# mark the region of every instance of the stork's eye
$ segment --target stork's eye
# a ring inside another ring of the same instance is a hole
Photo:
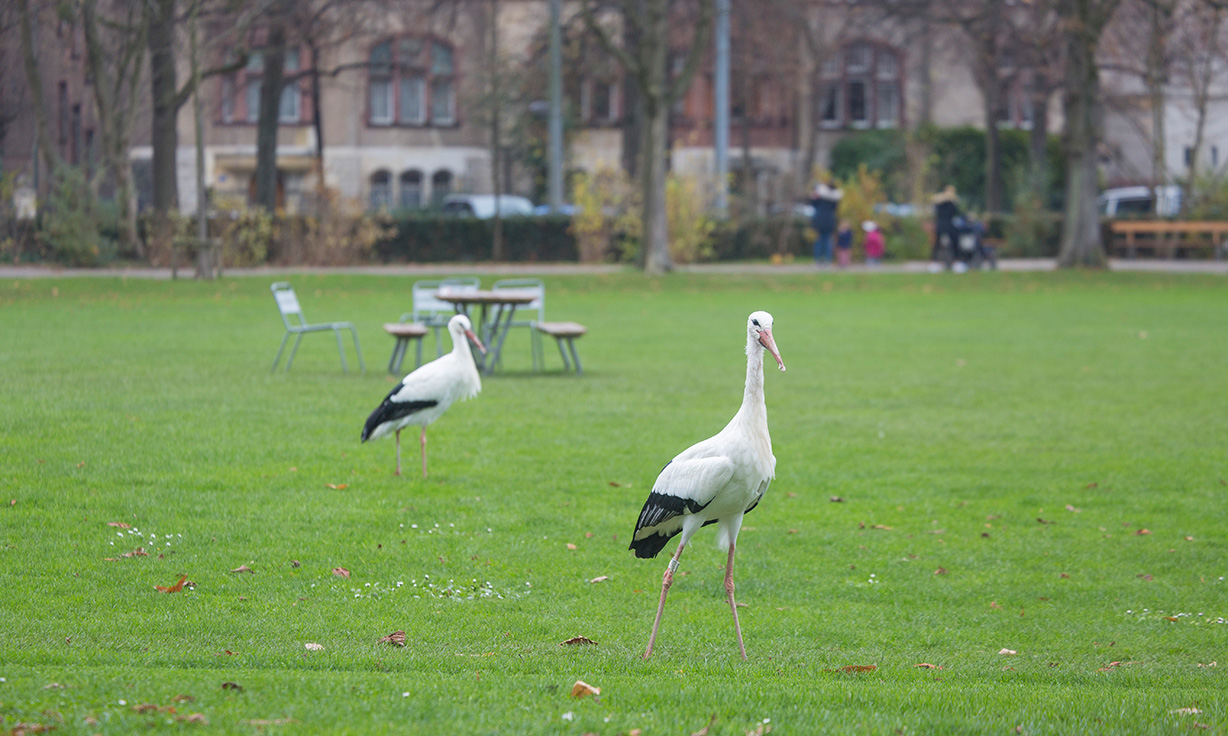
[[[753,325],[757,327],[761,326],[760,325],[759,321],[757,319],[753,319],[752,322]]]

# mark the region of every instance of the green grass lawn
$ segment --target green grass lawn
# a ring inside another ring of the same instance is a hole
[[[1221,277],[1140,274],[998,273],[965,275],[601,276],[548,278],[548,316],[584,322],[584,377],[565,375],[550,343],[547,374],[529,373],[529,339],[522,331],[509,337],[505,374],[486,379],[479,399],[456,405],[430,429],[431,479],[416,477],[416,437],[406,436],[406,477],[393,477],[393,442],[358,443],[361,424],[394,382],[383,371],[393,342],[378,327],[409,307],[410,278],[305,275],[292,278],[309,319],[356,321],[369,371],[342,376],[332,335],[308,336],[290,373],[268,371],[282,331],[266,279],[237,277],[210,284],[89,278],[0,282],[0,734],[37,722],[67,733],[451,733],[677,734],[816,733],[1228,733],[1228,283]],[[749,662],[739,661],[711,527],[697,535],[672,588],[654,658],[641,661],[666,559],[635,560],[626,545],[655,474],[675,453],[721,429],[742,398],[746,314],[770,310],[787,373],[767,370],[766,392],[778,477],[739,537],[737,585]],[[577,678],[602,688],[599,698],[568,695]],[[403,649],[377,642],[395,629],[407,632]],[[195,587],[161,594],[184,574]],[[598,646],[559,647],[580,634]]]

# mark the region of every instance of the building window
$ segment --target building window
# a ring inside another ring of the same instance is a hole
[[[407,36],[383,41],[372,48],[369,61],[369,123],[376,126],[401,125],[453,125],[457,122],[455,61],[452,47],[441,41],[427,41],[419,37]]]
[[[432,202],[435,206],[439,206],[444,198],[452,192],[453,178],[452,173],[447,170],[439,170],[432,175],[431,184],[431,192]]]
[[[422,207],[423,181],[423,176],[421,172],[416,170],[408,170],[401,174],[399,180],[400,189],[399,194],[399,206],[403,209],[418,209]]]
[[[840,52],[825,60],[822,65],[822,81],[816,97],[820,126],[827,128],[855,127],[860,128],[876,127],[883,128],[897,127],[901,122],[903,93],[900,54],[890,47],[863,41],[846,45]]]
[[[391,181],[391,174],[385,170],[380,170],[370,176],[370,210],[385,210],[390,208],[392,200]]]
[[[1033,123],[1034,117],[1033,91],[1031,85],[1019,79],[1004,83],[999,95],[997,118],[997,123],[999,127],[1030,129]]]
[[[244,69],[221,78],[220,120],[224,123],[240,122],[255,123],[259,120],[261,94],[265,61],[263,50],[251,51]],[[278,116],[279,123],[296,124],[304,122],[302,91],[297,79],[283,82],[279,103]],[[301,55],[299,49],[287,49],[284,56],[283,75],[288,78],[295,76],[301,69]]]

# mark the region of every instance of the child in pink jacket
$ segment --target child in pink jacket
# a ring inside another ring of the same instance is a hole
[[[862,228],[866,233],[864,241],[864,245],[867,265],[876,265],[881,261],[884,251],[884,240],[882,234],[877,225],[874,221],[868,220],[862,223]]]

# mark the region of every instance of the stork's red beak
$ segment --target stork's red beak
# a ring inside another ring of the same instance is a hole
[[[778,364],[780,371],[784,372],[786,368],[778,351],[773,337],[771,331],[767,329],[763,329],[760,334],[759,341],[762,346],[772,354]]]
[[[484,345],[472,330],[465,330],[464,333],[467,338],[485,355],[487,351]]]

